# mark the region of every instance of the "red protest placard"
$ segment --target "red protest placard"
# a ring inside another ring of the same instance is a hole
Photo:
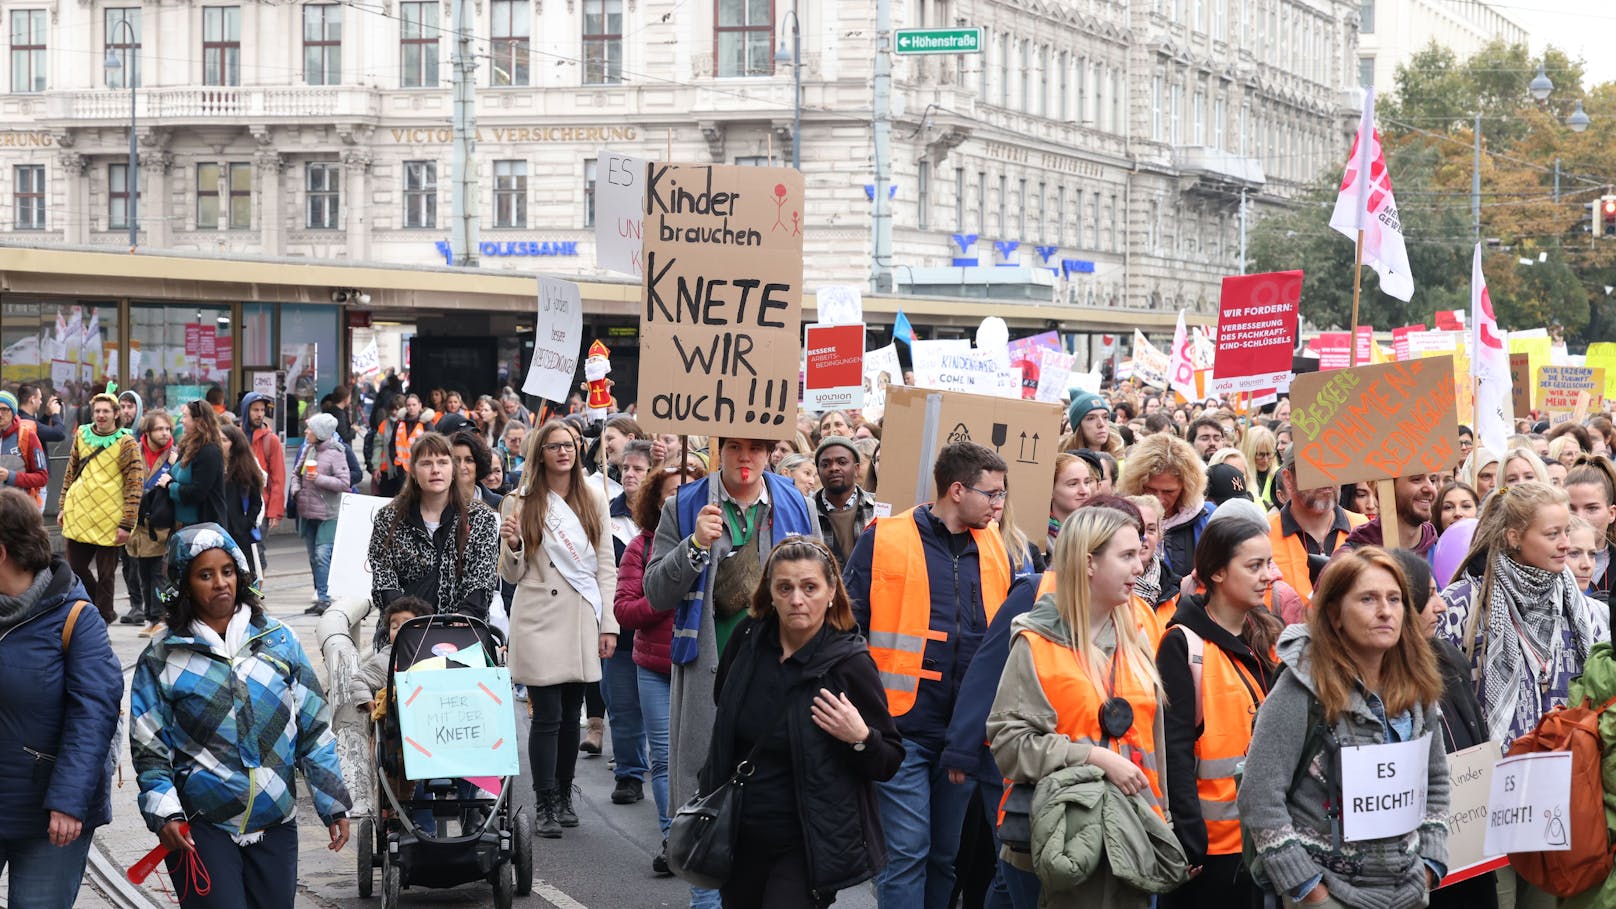
[[[1399,327],[1393,330],[1393,340],[1394,360],[1399,361],[1410,359],[1410,335],[1426,332],[1426,327],[1422,324]]]
[[[194,358],[199,356],[202,325],[198,323],[187,323],[184,327],[185,336],[184,347],[186,358]]]
[[[1217,350],[1214,361],[1211,391],[1223,394],[1272,387],[1289,387],[1292,351],[1296,336],[1303,272],[1298,270],[1226,277],[1222,281]]]
[[[1346,368],[1351,364],[1348,343],[1348,332],[1321,332],[1309,345],[1319,353],[1319,370],[1323,371]],[[1368,326],[1358,326],[1358,365],[1368,365],[1371,361],[1371,346],[1374,328]]]
[[[861,407],[863,403],[863,380],[862,369],[865,339],[865,326],[861,324],[831,326],[821,325],[807,325],[805,332],[806,365],[804,376],[804,405],[811,410],[825,410]]]

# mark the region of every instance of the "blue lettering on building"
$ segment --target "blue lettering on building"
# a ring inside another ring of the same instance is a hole
[[[578,257],[578,241],[484,241],[478,245],[479,255],[487,257]],[[453,255],[450,242],[445,240],[435,241],[435,248],[448,264],[453,264]]]

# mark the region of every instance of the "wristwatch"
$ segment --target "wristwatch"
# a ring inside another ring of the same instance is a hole
[[[858,742],[852,743],[851,748],[856,753],[863,753],[868,747],[869,740],[872,736],[872,733],[867,733],[866,737]]]

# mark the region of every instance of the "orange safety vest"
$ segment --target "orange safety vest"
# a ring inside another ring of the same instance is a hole
[[[871,570],[869,647],[885,689],[890,714],[896,717],[906,714],[915,704],[920,681],[941,681],[941,673],[923,668],[926,641],[947,641],[949,633],[931,629],[931,587],[928,579],[925,555],[913,508],[888,518],[876,518]],[[979,553],[982,604],[985,612],[985,625],[990,623],[1007,596],[1011,582],[1008,552],[995,524],[971,532]]]
[[[1284,536],[1281,514],[1277,512],[1269,517],[1270,539],[1273,553],[1272,557],[1284,580],[1301,596],[1304,602],[1310,602],[1313,589],[1308,563],[1308,553],[1300,535]],[[1349,526],[1354,529],[1368,521],[1367,517],[1348,511],[1347,515]],[[1336,541],[1337,549],[1346,538],[1347,534],[1341,534]]]
[[[1019,634],[1027,640],[1041,688],[1056,713],[1056,731],[1072,740],[1110,749],[1133,761],[1145,774],[1150,785],[1152,808],[1165,819],[1165,798],[1155,746],[1155,727],[1159,699],[1150,681],[1136,678],[1126,659],[1116,657],[1115,695],[1127,699],[1134,711],[1134,726],[1119,740],[1107,741],[1100,726],[1100,709],[1107,696],[1098,689],[1072,649],[1050,640],[1031,630],[1023,629]],[[1103,667],[1103,674],[1110,676],[1109,667]]]
[[[32,469],[32,465],[28,462],[28,458],[35,446],[44,447],[37,439],[36,423],[14,416],[14,421],[18,423],[17,446],[23,464],[19,471],[26,471]],[[44,510],[46,487],[27,488],[15,487],[29,496],[38,509]]]
[[[1267,695],[1246,667],[1215,644],[1208,645],[1187,628],[1179,627],[1191,643],[1189,653],[1192,664],[1199,658],[1201,669],[1197,691],[1202,728],[1194,746],[1197,760],[1196,784],[1200,808],[1207,832],[1207,855],[1229,855],[1242,853],[1235,773],[1249,751],[1256,711]]]
[[[1159,647],[1161,638],[1165,631],[1165,624],[1172,616],[1171,609],[1165,617],[1160,615],[1142,598],[1136,594],[1130,596],[1130,603],[1138,621],[1138,628],[1144,634],[1152,649]],[[1042,574],[1035,596],[1035,602],[1047,594],[1052,594],[1056,588],[1055,571],[1047,570]],[[1176,606],[1176,596],[1169,602]]]
[[[425,421],[417,421],[414,432],[406,432],[406,423],[402,421],[397,424],[394,443],[396,454],[395,463],[406,474],[410,471],[412,449],[413,445],[426,431]]]

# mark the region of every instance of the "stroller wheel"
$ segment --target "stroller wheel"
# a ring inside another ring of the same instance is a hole
[[[515,894],[516,876],[513,862],[507,861],[498,865],[494,873],[493,887],[494,905],[495,909],[512,909]]]
[[[533,881],[533,857],[532,852],[533,830],[533,819],[526,809],[520,809],[514,813],[513,863],[515,867],[515,892],[517,896],[527,896],[531,893]]]
[[[373,895],[374,877],[374,822],[368,818],[360,822],[357,836],[355,838],[357,855],[358,891],[360,897],[369,898]]]
[[[391,855],[384,855],[383,870],[383,909],[396,909],[400,903],[400,894],[402,883],[402,876],[400,867],[393,861]]]

